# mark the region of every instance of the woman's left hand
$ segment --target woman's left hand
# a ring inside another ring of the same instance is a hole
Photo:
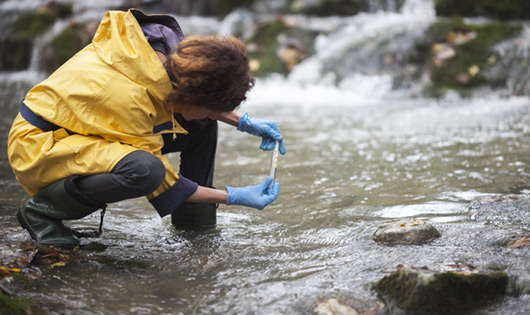
[[[267,151],[273,150],[275,145],[275,140],[280,142],[279,150],[282,155],[286,153],[286,151],[282,136],[277,121],[262,120],[253,118],[246,112],[239,120],[239,125],[237,129],[240,131],[262,137],[262,142],[260,146],[260,149]]]

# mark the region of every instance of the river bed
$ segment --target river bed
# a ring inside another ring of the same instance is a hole
[[[529,247],[511,248],[499,245],[504,240],[529,234],[529,209],[512,209],[513,212],[482,214],[476,202],[499,196],[523,199],[530,198],[530,100],[526,97],[497,97],[436,100],[387,95],[377,99],[330,88],[328,102],[317,87],[292,85],[281,80],[260,81],[241,110],[260,118],[278,120],[285,139],[288,154],[280,156],[277,177],[281,185],[280,199],[262,211],[241,207],[219,206],[217,229],[203,232],[175,231],[168,218],[161,219],[145,199],[135,199],[109,205],[102,238],[82,240],[83,244],[94,242],[107,247],[101,252],[84,251],[86,255],[96,254],[108,258],[109,263],[85,261],[51,269],[43,268],[41,277],[33,282],[33,288],[20,294],[32,298],[48,312],[66,314],[302,314],[310,312],[320,298],[341,296],[367,303],[378,300],[370,285],[402,264],[408,266],[425,266],[450,263],[466,263],[485,270],[505,270],[511,278],[508,297],[482,310],[480,314],[522,314],[530,312],[529,294],[530,272]],[[259,150],[259,139],[221,125],[214,184],[218,187],[251,185],[262,181],[269,173],[270,153]],[[387,246],[376,243],[370,238],[380,224],[395,218],[423,218],[440,230],[442,236],[429,244],[414,246]],[[18,226],[14,216],[17,207],[27,196],[16,182],[2,153],[1,168],[2,242],[26,242],[30,236]],[[6,115],[2,119],[3,144],[17,101],[1,102]],[[99,213],[69,224],[75,228],[96,229],[99,223]],[[3,95],[11,94],[13,99],[23,93],[23,83],[2,88]],[[178,155],[172,155],[171,160],[178,164]]]

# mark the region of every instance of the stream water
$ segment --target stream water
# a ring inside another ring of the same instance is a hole
[[[288,154],[280,156],[277,177],[281,185],[280,199],[262,211],[241,207],[219,206],[217,228],[206,232],[184,232],[173,229],[169,218],[160,219],[146,200],[136,199],[110,204],[106,218],[104,235],[97,239],[83,239],[83,243],[96,242],[107,247],[97,254],[108,258],[109,263],[87,261],[46,270],[26,294],[51,313],[78,314],[303,314],[310,312],[319,298],[343,296],[366,302],[378,299],[369,286],[399,265],[428,266],[449,263],[466,263],[485,270],[505,270],[511,279],[507,296],[477,313],[484,314],[530,314],[530,247],[512,248],[498,245],[504,240],[529,234],[530,209],[510,208],[504,212],[482,213],[475,201],[499,195],[528,200],[530,193],[530,97],[503,97],[493,93],[467,98],[426,99],[388,91],[385,75],[361,79],[356,88],[342,88],[278,77],[260,80],[241,109],[255,117],[278,120],[285,139]],[[243,186],[261,182],[269,174],[270,154],[259,150],[259,139],[221,125],[216,167],[215,186]],[[395,218],[422,218],[433,224],[443,236],[429,244],[414,246],[388,246],[377,244],[370,238],[380,224]],[[14,215],[18,206],[27,196],[14,179],[2,148],[0,159],[0,197],[2,230],[0,241],[27,241],[30,237],[19,227]],[[5,149],[7,133],[24,92],[39,79],[35,72],[3,73],[0,81],[1,145]],[[97,228],[100,215],[96,213],[84,219],[68,223],[75,228]],[[170,157],[177,164],[178,155]]]

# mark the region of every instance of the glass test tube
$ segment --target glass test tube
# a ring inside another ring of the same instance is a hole
[[[274,178],[273,179],[273,184],[276,177],[276,170],[278,165],[279,149],[279,141],[276,140],[274,149],[272,153],[271,167],[270,172],[270,177]]]

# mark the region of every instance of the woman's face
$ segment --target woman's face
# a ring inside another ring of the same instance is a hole
[[[209,109],[202,107],[195,106],[191,105],[182,105],[179,110],[183,118],[188,121],[193,120],[203,119],[207,117],[213,120],[216,120],[219,113]]]

